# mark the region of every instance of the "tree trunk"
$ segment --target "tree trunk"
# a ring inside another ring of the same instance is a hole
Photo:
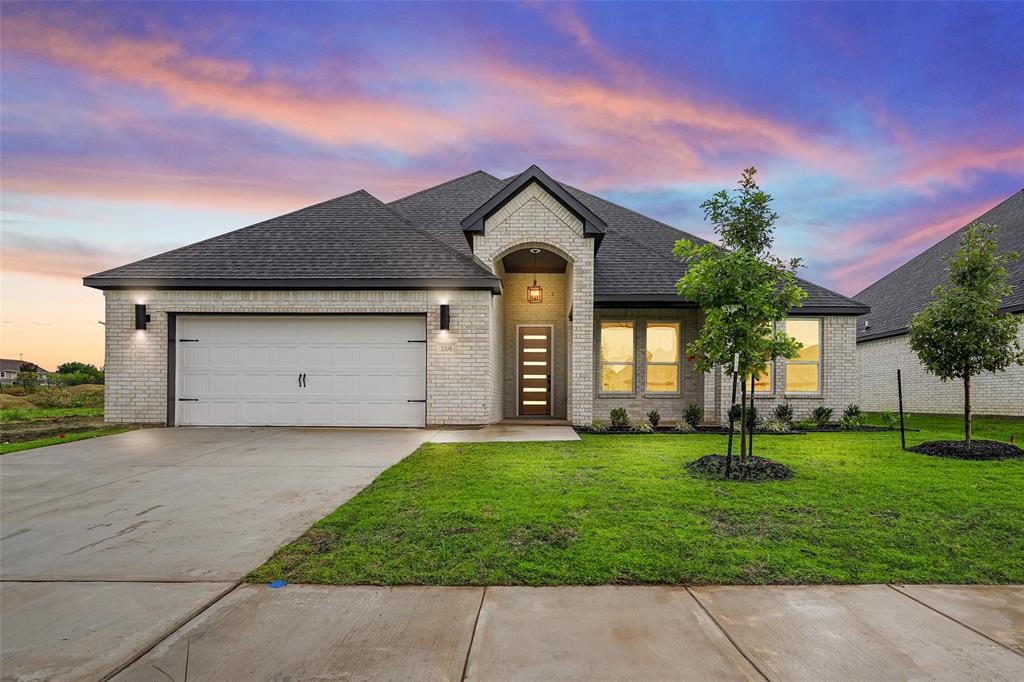
[[[746,429],[747,425],[746,408],[746,382],[741,380],[740,420],[740,464],[746,462]]]
[[[971,395],[970,392],[970,371],[968,367],[964,377],[964,414],[965,442],[970,443],[972,439]]]

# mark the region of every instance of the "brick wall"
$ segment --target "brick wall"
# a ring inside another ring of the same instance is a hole
[[[493,383],[495,356],[491,331],[495,304],[489,291],[188,291],[166,290],[106,291],[106,421],[116,422],[165,423],[167,380],[167,313],[402,313],[424,313],[427,318],[427,424],[483,424],[495,421],[495,404],[501,391]],[[135,303],[145,303],[152,319],[145,331],[134,330],[134,307]],[[440,303],[451,303],[451,331],[440,332],[438,319]],[[441,343],[454,344],[454,352],[440,352]]]
[[[894,411],[898,408],[896,369],[901,369],[903,382],[904,410],[912,412],[948,414],[957,414],[963,411],[963,381],[957,380],[944,382],[928,372],[919,362],[908,341],[906,334],[858,343],[856,349],[856,360],[860,382],[859,403],[863,409],[875,411]],[[1015,364],[1005,372],[981,374],[972,378],[972,411],[977,414],[1024,416],[1024,367]],[[1021,343],[1024,344],[1024,325],[1020,330]]]
[[[565,366],[568,385],[566,397],[566,415],[575,424],[589,424],[592,418],[593,400],[593,305],[594,240],[583,237],[583,224],[536,183],[531,183],[485,222],[485,233],[473,236],[473,254],[498,272],[497,264],[506,254],[519,249],[538,247],[557,253],[569,262],[566,277],[567,302],[574,313],[564,335],[567,345]],[[511,288],[505,284],[505,297],[515,295]]]
[[[693,363],[687,360],[686,346],[697,337],[703,313],[696,309],[597,309],[593,336],[594,372],[594,388],[593,411],[594,419],[607,421],[612,408],[625,407],[632,420],[646,419],[649,410],[658,409],[664,424],[673,424],[681,418],[683,408],[692,403],[705,406],[705,376],[694,369]],[[682,392],[678,395],[650,395],[645,390],[646,368],[646,344],[645,321],[680,321],[681,327]],[[634,367],[634,393],[630,395],[608,395],[600,393],[600,324],[601,320],[618,321],[632,321],[634,325],[635,362]]]

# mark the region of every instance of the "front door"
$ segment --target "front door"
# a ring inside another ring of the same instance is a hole
[[[519,326],[518,331],[518,415],[551,415],[552,345],[552,328],[548,326]]]

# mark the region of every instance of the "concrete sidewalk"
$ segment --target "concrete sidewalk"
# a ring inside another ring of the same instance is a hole
[[[116,681],[166,679],[157,669],[182,680],[187,657],[189,680],[365,679],[382,680],[794,680],[1024,680],[1024,587],[907,586],[597,587],[343,587],[291,585],[276,590],[259,584],[237,587],[115,677]]]

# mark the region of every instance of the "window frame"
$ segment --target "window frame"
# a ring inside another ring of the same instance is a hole
[[[637,395],[637,329],[638,325],[636,320],[630,319],[621,319],[603,318],[598,320],[598,369],[596,379],[598,396],[619,397]],[[628,325],[632,332],[632,359],[628,362],[605,362],[603,355],[603,332],[605,323],[610,324],[623,324]],[[631,389],[627,391],[612,391],[604,389],[603,378],[603,370],[605,365],[624,365],[629,363],[632,373]]]
[[[783,387],[785,396],[804,397],[817,397],[823,394],[824,335],[824,318],[816,316],[788,316],[784,321],[784,331],[789,335],[786,326],[790,320],[799,321],[816,321],[818,325],[818,359],[814,361],[785,359],[786,378]],[[817,391],[798,391],[790,390],[788,384],[790,365],[817,365]]]
[[[681,319],[648,319],[644,321],[644,365],[643,369],[644,385],[644,397],[677,397],[683,395],[683,325]],[[677,359],[674,363],[666,362],[651,362],[646,359],[649,335],[649,329],[651,325],[658,326],[675,325],[677,339]],[[671,366],[676,365],[676,391],[653,391],[648,388],[648,366]]]

